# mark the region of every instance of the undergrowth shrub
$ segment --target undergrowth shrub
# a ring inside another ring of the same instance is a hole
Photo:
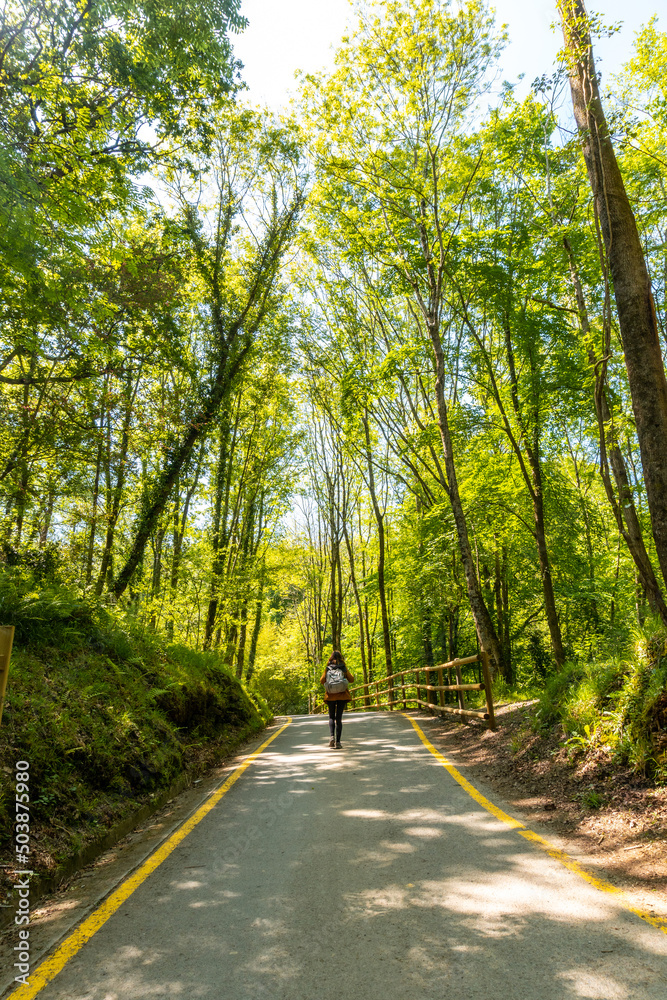
[[[663,780],[667,780],[667,644],[663,637],[656,636],[652,641],[639,649],[640,656],[630,666],[625,683],[619,695],[615,711],[610,712],[606,727],[617,756],[628,763],[637,771]]]
[[[30,761],[31,809],[35,822],[69,833],[69,849],[77,849],[83,830],[89,839],[159,789],[168,786],[194,759],[209,764],[215,761],[215,746],[224,744],[228,734],[258,731],[271,715],[264,704],[261,712],[215,652],[198,652],[179,645],[164,646],[135,630],[131,620],[53,579],[43,585],[24,567],[0,568],[0,624],[15,624],[15,638],[0,740],[0,849],[7,849],[12,829],[10,802],[14,764],[19,758]]]
[[[82,594],[60,582],[52,581],[42,584],[41,580],[24,569],[6,569],[0,570],[0,621],[15,626],[15,644],[19,647],[34,648],[52,645],[68,651],[84,645],[116,658],[129,660],[137,654],[133,641],[125,624],[95,598]]]
[[[638,636],[627,658],[601,662],[566,664],[563,669],[548,679],[537,713],[540,724],[551,725],[559,721],[562,727],[566,744],[572,752],[585,752],[594,748],[604,748],[620,762],[628,764],[635,772],[660,782],[667,780],[667,639],[662,632]]]

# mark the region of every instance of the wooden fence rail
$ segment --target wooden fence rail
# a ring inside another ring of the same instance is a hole
[[[429,711],[465,718],[482,719],[491,730],[496,729],[491,687],[491,677],[488,653],[482,649],[479,654],[463,658],[458,658],[443,664],[410,668],[371,682],[358,684],[348,689],[352,697],[350,704],[351,709],[372,710],[388,707],[392,711],[397,704],[407,711],[408,705],[425,708]],[[464,691],[486,691],[486,711],[477,711],[464,707]],[[476,683],[463,683],[460,667],[480,662],[483,680]],[[458,708],[445,704],[445,692],[456,692]],[[439,701],[425,700],[422,696],[423,692],[439,693]],[[437,673],[439,684],[430,684],[428,674]],[[317,713],[323,711],[326,703],[315,704],[313,711]],[[450,683],[444,684],[444,670],[447,670]],[[457,683],[451,683],[451,670],[455,673]],[[421,682],[420,673],[425,673],[425,681]],[[405,683],[406,676],[413,678],[411,682]],[[402,696],[396,697],[396,692],[402,692]],[[386,685],[387,691],[381,691]]]

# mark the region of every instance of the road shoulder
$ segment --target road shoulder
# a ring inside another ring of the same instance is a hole
[[[531,730],[533,704],[519,704],[500,708],[498,729],[494,733],[475,723],[463,725],[422,713],[411,713],[434,745],[475,785],[482,787],[489,798],[502,797],[519,820],[539,831],[595,875],[622,889],[634,906],[667,920],[667,788],[654,789],[632,775],[615,773],[600,760],[597,766],[580,766]],[[604,804],[596,809],[585,806],[594,791]]]
[[[57,947],[59,943],[132,873],[200,807],[244,760],[285,724],[286,718],[276,717],[273,723],[241,745],[234,754],[207,772],[190,787],[177,795],[89,865],[72,874],[55,892],[41,897],[30,915],[30,964],[33,969]],[[16,927],[11,923],[0,935],[0,998],[16,986],[11,970],[14,962],[13,950],[16,943]]]

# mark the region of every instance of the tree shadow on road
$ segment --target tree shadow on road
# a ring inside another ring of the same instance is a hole
[[[624,909],[617,898],[599,891],[534,847],[475,803],[428,753],[402,718],[348,713],[345,718],[343,753],[328,751],[326,726],[311,718],[295,720],[196,829],[124,905],[80,955],[77,969],[63,972],[60,990],[43,995],[78,1000],[107,1000],[154,997],[317,1000],[407,1000],[416,997],[473,1000],[498,996],[505,1000],[663,1000],[667,994],[667,937]]]

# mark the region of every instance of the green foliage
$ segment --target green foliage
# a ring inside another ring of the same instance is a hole
[[[3,621],[10,612],[17,627],[0,738],[0,766],[7,775],[18,758],[30,761],[32,812],[43,851],[54,850],[56,861],[81,845],[70,838],[63,842],[58,830],[78,828],[88,840],[172,782],[184,770],[196,770],[212,762],[234,735],[256,732],[266,721],[216,653],[201,653],[175,644],[166,648],[133,634],[133,626],[125,624],[89,597],[84,599],[61,584],[45,591],[32,591],[29,580],[8,579],[0,573]],[[0,828],[5,832],[0,849],[8,848],[11,829],[8,810],[12,783],[4,781],[0,805]]]
[[[25,570],[0,569],[0,619],[15,625],[15,642],[20,647],[32,648],[48,645],[67,651],[88,647],[111,656],[119,661],[127,661],[137,655],[126,628],[110,611],[88,595],[83,595],[65,584],[54,581],[44,583],[40,576]]]
[[[647,636],[637,638],[631,658],[624,660],[570,664],[549,679],[540,700],[538,717],[544,725],[560,722],[565,737],[564,744],[574,754],[601,750],[628,764],[637,772],[660,781],[667,780],[667,739],[664,734],[667,714],[667,655],[664,632],[656,633],[647,628]]]
[[[272,709],[268,703],[257,690],[247,690],[248,696],[265,723],[268,724],[273,721],[274,713]]]
[[[104,5],[46,2],[36,5],[18,0],[5,7],[0,24],[4,41],[0,75],[6,158],[0,178],[4,206],[19,204],[25,213],[39,197],[41,208],[66,238],[68,216],[91,219],[108,210],[118,195],[131,184],[129,173],[145,165],[154,154],[149,143],[138,135],[142,124],[150,123],[161,139],[172,134],[188,142],[211,134],[211,114],[233,87],[234,66],[227,31],[242,26],[237,0],[210,0],[196,6],[181,0],[166,4],[112,0]]]
[[[539,697],[543,690],[543,686],[534,682],[529,682],[515,681],[511,683],[505,678],[498,674],[493,680],[492,687],[494,704],[505,704],[520,701],[529,701]]]
[[[573,735],[577,729],[593,723],[597,720],[607,702],[608,695],[618,688],[619,676],[623,676],[624,665],[619,662],[604,665],[597,662],[589,663],[569,663],[547,680],[544,691],[540,698],[539,714],[545,725],[560,720],[567,735]]]
[[[667,740],[665,733],[667,718],[667,659],[664,634],[639,642],[635,657],[631,663],[627,678],[607,722],[608,741],[620,759],[626,761],[638,772],[658,777],[662,781],[667,780]]]
[[[306,672],[298,667],[290,664],[274,663],[269,662],[257,669],[253,677],[251,693],[258,695],[273,713],[284,715],[306,713],[308,709],[308,677]]]
[[[292,630],[296,624],[291,616],[276,623],[270,621],[266,623],[260,636],[260,649],[249,689],[251,697],[256,697],[261,704],[265,704],[272,713],[283,715],[307,713],[308,709],[308,695],[310,688],[309,672],[302,659],[302,653],[297,637]]]

